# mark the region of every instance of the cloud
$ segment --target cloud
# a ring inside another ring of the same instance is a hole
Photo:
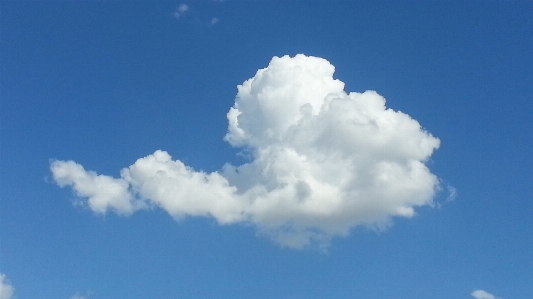
[[[494,295],[483,290],[476,290],[471,293],[471,296],[477,299],[500,299],[494,296]]]
[[[422,128],[419,123],[407,114],[387,108],[383,97],[373,91],[346,93],[343,82],[333,78],[334,66],[324,59],[300,54],[293,57],[274,57],[266,68],[258,70],[256,74],[239,86],[234,105],[228,112],[228,133],[223,139],[251,156],[249,163],[237,166],[227,164],[218,172],[207,173],[195,170],[161,150],[139,159],[132,165],[121,170],[119,178],[96,174],[71,161],[53,161],[50,166],[53,177],[59,186],[70,186],[95,213],[105,213],[110,210],[122,214],[131,214],[137,210],[153,207],[162,208],[175,218],[190,216],[213,217],[219,224],[252,223],[261,235],[266,235],[282,246],[300,248],[311,244],[326,245],[332,237],[348,235],[351,229],[361,226],[383,229],[390,225],[392,217],[413,217],[416,207],[431,205],[438,186],[438,179],[424,164],[441,142]]]
[[[220,22],[220,18],[216,17],[207,18],[199,16],[197,11],[191,9],[189,5],[181,3],[172,14],[177,19],[185,19],[185,15],[187,15],[187,23],[192,24],[196,26],[204,26],[211,27],[215,25]]]
[[[0,273],[0,299],[9,299],[13,298],[14,290],[14,288],[9,282],[6,278],[5,274]],[[85,296],[77,294],[73,296],[69,299],[89,299],[88,295],[86,296]]]
[[[0,299],[8,299],[12,298],[14,292],[14,288],[13,287],[6,278],[5,274],[0,273]]]
[[[62,187],[66,185],[71,185],[79,197],[88,198],[87,205],[95,212],[103,213],[109,210],[113,210],[120,214],[130,214],[143,206],[142,201],[136,200],[128,190],[129,183],[122,179],[115,179],[107,176],[99,175],[91,171],[87,171],[80,165],[71,161],[67,162],[53,161],[51,164],[51,170],[58,185]]]
[[[81,295],[78,293],[76,294],[69,299],[88,299],[89,297],[89,293],[88,293],[85,295]]]
[[[213,26],[220,22],[220,19],[215,17],[211,19],[209,23],[211,25],[209,26]]]
[[[455,187],[451,186],[447,186],[448,191],[449,195],[447,196],[446,201],[454,201],[457,197],[457,191]]]
[[[174,16],[175,17],[179,19],[181,17],[189,11],[189,6],[187,4],[183,4],[183,3],[179,5],[173,14]]]

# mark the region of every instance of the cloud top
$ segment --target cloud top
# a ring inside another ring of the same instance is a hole
[[[207,173],[197,171],[178,160],[173,160],[167,152],[159,150],[122,170],[118,179],[88,171],[74,161],[52,161],[51,168],[53,177],[59,186],[71,186],[78,196],[84,199],[88,207],[100,214],[110,210],[122,214],[130,214],[138,210],[153,206],[162,208],[174,217],[195,216],[212,217],[222,224],[245,222],[253,224],[261,234],[265,234],[281,245],[298,248],[314,243],[327,244],[331,237],[347,235],[351,229],[360,225],[383,228],[389,224],[392,217],[412,217],[416,207],[431,204],[439,180],[424,164],[441,142],[424,130],[417,121],[406,114],[386,108],[385,99],[373,91],[346,93],[343,82],[333,78],[334,66],[324,59],[300,54],[293,57],[274,57],[266,68],[258,70],[256,74],[239,86],[234,105],[228,112],[228,132],[224,139],[232,145],[249,153],[250,162],[237,166],[226,164],[219,172]]]

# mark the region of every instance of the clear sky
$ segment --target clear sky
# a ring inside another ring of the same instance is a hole
[[[426,298],[527,299],[533,292],[533,116],[533,1],[499,2],[259,1],[0,1],[0,299],[231,298]]]

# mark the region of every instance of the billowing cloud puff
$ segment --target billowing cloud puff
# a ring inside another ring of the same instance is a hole
[[[8,299],[12,298],[14,292],[14,288],[13,287],[7,280],[5,274],[0,273],[0,299]]]
[[[498,298],[494,296],[494,295],[483,290],[476,290],[471,293],[471,296],[477,299],[498,299]]]
[[[81,165],[71,161],[52,161],[51,166],[53,177],[60,186],[70,185],[94,212],[103,213],[110,210],[123,214],[130,214],[139,209],[155,206],[162,208],[174,217],[193,216],[212,217],[222,224],[245,222],[255,225],[261,234],[266,234],[281,245],[298,248],[314,243],[326,244],[332,236],[345,236],[356,226],[386,227],[393,216],[408,217],[414,216],[416,207],[431,204],[438,185],[438,178],[429,171],[425,163],[441,142],[424,130],[417,121],[406,114],[386,108],[385,99],[374,91],[348,93],[344,91],[344,83],[333,78],[334,68],[326,59],[298,55],[273,58],[267,68],[258,70],[255,76],[239,86],[234,105],[228,112],[228,132],[224,139],[232,145],[246,151],[251,158],[249,163],[238,166],[227,164],[218,172],[208,173],[197,171],[178,160],[173,160],[167,152],[159,150],[122,170],[118,179],[84,170]]]

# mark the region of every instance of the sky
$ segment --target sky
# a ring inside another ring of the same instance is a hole
[[[533,276],[533,137],[533,1],[432,1],[422,2],[340,1],[0,1],[0,299],[217,298],[433,298],[518,299],[531,297]]]

